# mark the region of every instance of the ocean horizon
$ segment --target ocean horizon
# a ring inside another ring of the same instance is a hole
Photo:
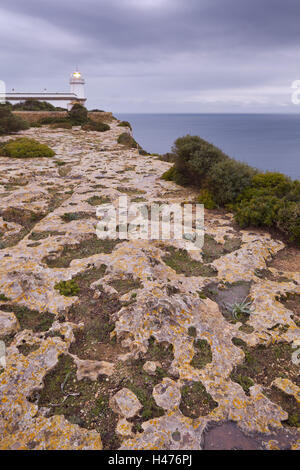
[[[229,156],[264,171],[277,171],[285,174],[295,179],[300,179],[300,114],[204,114],[169,114],[165,113],[159,114],[115,113],[118,119],[129,121],[133,128],[134,137],[141,146],[150,153],[158,153],[163,154],[171,151],[172,145],[177,138],[187,134],[197,135],[214,144]]]

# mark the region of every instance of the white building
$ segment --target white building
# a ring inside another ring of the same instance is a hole
[[[24,101],[28,100],[47,101],[68,101],[68,110],[76,103],[84,105],[87,99],[85,95],[85,81],[80,72],[77,70],[71,74],[70,83],[70,93],[66,93],[56,92],[53,93],[49,92],[42,92],[38,93],[36,92],[30,93],[18,92],[6,93],[0,90],[0,101]]]
[[[71,86],[70,92],[78,97],[78,99],[85,100],[86,100],[85,95],[85,81],[80,72],[79,71],[75,71],[75,72],[71,74],[70,82],[70,86]]]

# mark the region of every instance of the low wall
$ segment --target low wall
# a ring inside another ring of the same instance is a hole
[[[67,116],[67,112],[65,111],[51,111],[53,112],[45,111],[13,111],[13,115],[14,114],[29,122],[29,123],[33,123],[37,122],[43,118],[52,117],[62,118]]]
[[[31,123],[35,123],[44,118],[52,117],[59,118],[64,118],[69,114],[65,111],[13,111],[14,114]],[[89,112],[88,114],[90,119],[97,122],[103,122],[108,123],[112,121],[113,117],[112,113],[104,112]]]
[[[89,112],[88,115],[91,120],[98,122],[102,122],[109,123],[113,121],[113,114],[110,112]]]

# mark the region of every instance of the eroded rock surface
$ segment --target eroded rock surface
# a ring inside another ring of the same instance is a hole
[[[133,392],[129,389],[123,388],[117,394],[112,397],[111,402],[111,406],[115,412],[126,418],[131,418],[135,416],[139,412],[142,407],[141,403],[139,401]]]
[[[276,436],[288,428],[283,448],[299,448],[299,376],[285,346],[298,345],[300,338],[299,317],[297,307],[300,294],[300,269],[278,270],[271,263],[285,246],[267,233],[239,230],[233,225],[232,216],[211,211],[205,214],[206,249],[184,254],[182,241],[121,240],[117,243],[98,240],[96,236],[97,206],[108,202],[117,203],[119,196],[127,194],[131,202],[194,202],[196,194],[159,178],[171,165],[151,156],[140,156],[137,150],[125,148],[117,144],[118,135],[125,131],[114,121],[109,132],[102,133],[36,128],[23,132],[54,148],[57,157],[50,159],[19,160],[0,157],[0,335],[6,343],[6,367],[0,370],[0,449],[99,449],[104,448],[141,449],[201,449],[205,431],[211,422],[224,426],[229,421],[238,427],[237,435],[259,433],[262,448],[278,448]],[[236,318],[222,300],[222,290],[231,306],[238,301],[238,285],[248,292],[253,306],[246,316]],[[278,361],[266,365],[262,374],[255,367],[257,348],[267,351],[271,345],[278,347]],[[55,286],[60,282],[74,279],[80,291],[74,296],[64,297]],[[235,367],[251,368],[251,377],[233,374]],[[293,298],[293,310],[286,306],[285,299]],[[280,364],[284,364],[286,377],[282,377]]]
[[[1,339],[12,334],[17,332],[20,328],[19,323],[15,316],[13,312],[4,312],[0,311],[0,337]]]

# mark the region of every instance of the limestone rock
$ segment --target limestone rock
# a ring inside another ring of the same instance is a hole
[[[172,450],[201,450],[201,439],[207,422],[207,418],[200,418],[194,421],[182,415],[179,410],[163,416],[159,418],[155,418],[142,424],[144,432],[135,436],[134,438],[123,441],[120,450],[161,450],[165,449]]]
[[[289,379],[277,378],[272,382],[272,385],[276,387],[280,390],[289,395],[293,396],[298,403],[300,403],[300,389],[296,384],[292,383]]]
[[[125,437],[129,437],[133,434],[132,430],[133,424],[129,422],[125,419],[120,419],[117,424],[116,431],[120,436]]]
[[[143,370],[150,375],[155,375],[155,374],[157,367],[160,367],[159,363],[151,361],[147,361],[143,366]]]
[[[20,328],[19,322],[18,321],[13,312],[6,312],[0,311],[0,338],[3,338],[17,332]]]
[[[112,398],[110,402],[111,408],[118,414],[127,418],[132,418],[141,410],[142,406],[135,394],[131,390],[124,388],[116,393]]]
[[[114,373],[114,364],[104,361],[80,360],[76,356],[72,356],[77,366],[77,378],[80,382],[83,378],[88,378],[94,381],[98,379],[99,375],[103,375],[110,376]]]
[[[163,382],[154,387],[153,392],[153,396],[158,406],[162,407],[166,410],[172,410],[179,407],[181,399],[181,394],[178,386],[175,381],[168,378],[164,378]]]
[[[76,328],[88,326],[83,314],[75,325],[67,322],[69,311],[73,322],[72,307],[76,308],[81,298],[61,296],[54,287],[58,282],[97,271],[105,264],[105,275],[91,281],[90,288],[94,290],[95,315],[110,294],[116,299],[116,309],[110,317],[114,328],[110,338],[114,340],[99,349],[97,361],[77,359],[77,379],[85,377],[96,380],[99,374],[105,374],[109,395],[115,393],[115,376],[119,371],[113,369],[113,363],[121,362],[119,370],[125,373],[130,359],[139,359],[149,374],[154,373],[154,364],[144,364],[150,347],[149,340],[152,336],[163,356],[157,356],[174,380],[166,379],[152,390],[156,403],[166,411],[164,416],[141,423],[144,432],[130,435],[130,425],[123,419],[135,416],[143,407],[131,390],[120,390],[109,402],[120,418],[116,431],[123,437],[122,449],[199,449],[204,428],[207,422],[235,421],[244,432],[260,432],[267,436],[272,428],[280,429],[288,416],[287,412],[264,396],[262,388],[254,385],[247,396],[242,387],[231,379],[231,372],[245,360],[242,348],[234,346],[232,339],[238,337],[249,346],[270,345],[280,341],[299,346],[300,329],[294,321],[294,313],[277,297],[300,294],[300,273],[298,269],[282,272],[268,266],[268,261],[284,248],[283,243],[260,231],[238,230],[232,223],[232,214],[205,213],[205,232],[220,245],[233,241],[233,251],[219,256],[211,263],[217,270],[212,277],[181,272],[171,268],[165,261],[170,244],[176,249],[185,249],[189,240],[123,240],[111,250],[90,250],[89,240],[95,233],[98,220],[91,198],[107,198],[117,207],[119,195],[130,194],[131,199],[143,199],[147,205],[154,201],[180,203],[197,199],[198,192],[164,180],[160,177],[172,165],[149,156],[140,156],[137,149],[127,149],[116,142],[123,130],[114,120],[109,131],[102,133],[51,129],[46,127],[30,129],[21,133],[55,148],[57,159],[8,159],[0,156],[0,213],[15,221],[7,222],[0,217],[1,246],[0,253],[0,293],[6,296],[15,307],[31,309],[35,320],[26,319],[26,329],[19,333],[15,319],[5,312],[0,321],[0,335],[17,332],[5,355],[7,365],[0,375],[0,448],[68,449],[101,448],[101,435],[72,425],[60,415],[48,418],[46,413],[28,400],[33,391],[37,393],[44,387],[45,378],[56,366],[60,356],[70,354],[71,343],[76,340]],[[238,282],[251,283],[250,294],[254,306],[246,324],[252,327],[251,334],[225,319],[218,304],[209,298],[199,297],[199,292],[213,283],[220,286]],[[201,382],[217,405],[207,416],[193,420],[182,415],[178,408],[182,384]],[[209,342],[213,360],[200,370],[190,364],[196,353],[194,340],[189,333],[191,326],[197,330],[197,338]],[[299,399],[299,390],[291,383],[275,380],[277,387]],[[115,290],[113,280],[133,278],[139,287],[128,291],[121,285]],[[43,312],[53,313],[56,318],[46,332],[43,323]],[[190,258],[195,262],[205,262],[202,250],[190,251]],[[256,269],[272,271],[273,280],[256,276]],[[71,259],[65,256],[71,246]],[[10,137],[0,137],[1,142]],[[185,268],[189,267],[188,256]]]

